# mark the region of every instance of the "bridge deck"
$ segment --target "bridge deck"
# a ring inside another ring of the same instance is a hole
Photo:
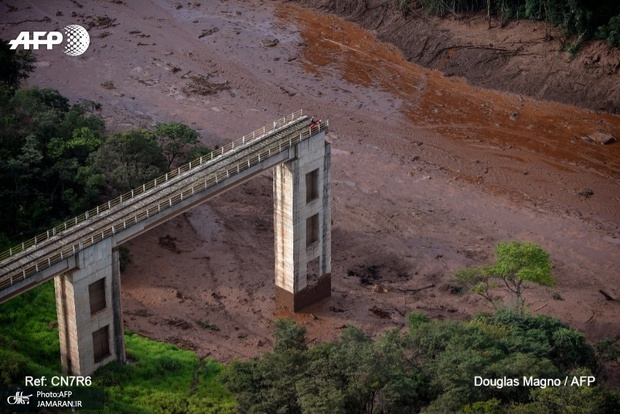
[[[166,217],[168,209],[185,200],[200,197],[200,193],[216,185],[225,186],[230,178],[249,169],[256,168],[263,162],[287,150],[299,142],[323,131],[329,126],[325,123],[310,128],[310,119],[298,111],[223,147],[215,152],[169,172],[165,175],[62,224],[0,255],[0,292],[19,283],[19,292],[29,289],[42,282],[40,278],[35,281],[31,277],[78,252],[106,238],[117,235],[143,221],[156,216]]]

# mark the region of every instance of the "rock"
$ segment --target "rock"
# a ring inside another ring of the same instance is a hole
[[[617,142],[617,138],[608,133],[598,132],[591,134],[588,136],[583,138],[584,141],[589,142],[597,142],[603,145],[608,145]]]
[[[265,47],[274,47],[279,44],[279,40],[275,38],[273,39],[265,39],[261,41],[261,44]]]
[[[208,36],[219,31],[219,29],[218,27],[214,27],[210,29],[204,29],[200,35],[199,34],[198,38],[202,38],[206,36]]]

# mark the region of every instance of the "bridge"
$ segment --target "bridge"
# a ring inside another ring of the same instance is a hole
[[[268,170],[273,168],[275,279],[277,303],[294,311],[329,296],[331,291],[330,145],[325,140],[328,122],[312,124],[310,118],[297,111],[147,183],[59,225],[0,254],[0,304],[54,278],[62,365],[64,372],[75,375],[88,375],[102,365],[114,360],[125,363],[118,246],[176,216]],[[316,274],[318,278],[309,280],[308,273]]]

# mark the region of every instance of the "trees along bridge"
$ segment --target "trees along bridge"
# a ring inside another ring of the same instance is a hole
[[[274,237],[276,301],[294,311],[329,296],[331,291],[330,144],[324,140],[329,123],[312,124],[309,118],[298,111],[160,177],[43,233],[0,254],[0,304],[54,277],[62,368],[66,374],[87,375],[114,359],[124,364],[125,356],[120,290],[119,245],[198,205],[219,194],[240,184],[269,169],[274,168]],[[310,284],[307,277],[309,266],[319,275],[318,280]]]

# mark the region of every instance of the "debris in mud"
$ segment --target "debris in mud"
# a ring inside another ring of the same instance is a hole
[[[128,33],[136,36],[134,37],[147,38],[152,36],[143,33],[139,30],[133,30]]]
[[[617,142],[617,139],[609,133],[597,132],[585,137],[584,136],[584,141],[585,141],[587,137],[589,140],[585,142],[597,142],[603,145],[608,145]]]
[[[181,71],[181,68],[177,66],[175,66],[171,64],[167,63],[165,67],[166,67],[166,69],[173,73],[173,74],[178,72]]]
[[[151,313],[146,309],[139,309],[132,312],[133,311],[126,311],[125,313],[129,315],[137,316],[142,317],[148,317],[154,315]]]
[[[216,324],[207,322],[200,320],[194,320],[195,323],[201,327],[205,329],[216,331],[220,331],[220,329]]]
[[[189,329],[193,326],[190,323],[182,319],[178,318],[175,318],[171,319],[166,319],[166,323],[169,325],[185,330]]]
[[[222,295],[216,292],[212,292],[211,296],[215,299],[218,300],[227,298],[227,296]]]
[[[334,306],[330,306],[330,308],[329,308],[332,312],[336,313],[340,313],[344,312],[344,310],[340,308]]]
[[[383,266],[377,265],[360,265],[348,270],[347,275],[350,276],[355,276],[360,278],[360,284],[365,285],[372,285],[375,283],[371,281],[382,279],[380,272]]]
[[[378,308],[376,305],[369,309],[369,311],[370,311],[379,317],[383,319],[391,319],[390,314],[382,309]]]
[[[198,37],[198,38],[202,38],[206,36],[208,36],[215,33],[219,31],[219,29],[218,27],[214,27],[210,29],[204,29]]]
[[[577,195],[578,195],[587,199],[588,199],[594,195],[594,191],[592,189],[588,188],[584,188],[584,189],[578,192]]]
[[[289,95],[290,96],[294,96],[298,93],[297,92],[292,90],[289,88],[279,85],[278,85],[282,92],[283,92]]]
[[[613,135],[602,132],[596,132],[581,138],[585,143],[590,144],[594,142],[598,142],[599,144],[606,145],[612,144],[618,141]]]
[[[204,96],[214,94],[218,92],[232,89],[228,81],[226,81],[223,83],[215,83],[210,81],[207,77],[200,75],[195,75],[190,77],[190,82],[188,86],[183,87],[183,92],[187,94],[195,94]]]
[[[514,121],[518,119],[519,115],[517,112],[510,112],[509,115],[510,119]]]
[[[170,250],[177,253],[177,254],[181,252],[181,251],[176,245],[177,238],[167,235],[165,236],[159,236],[158,241],[161,246]]]
[[[51,18],[47,16],[42,17],[44,18],[38,19],[28,19],[15,22],[8,23],[8,25],[18,25],[29,22],[42,22],[47,23],[51,22]]]
[[[265,47],[274,47],[279,44],[279,40],[275,38],[273,39],[265,39],[261,41],[261,44]]]
[[[377,293],[387,293],[388,291],[388,289],[378,284],[373,284],[371,288],[371,291]]]
[[[453,295],[458,295],[462,293],[463,293],[463,287],[450,284],[445,284],[441,286],[440,285],[439,290],[446,292]]]
[[[101,83],[101,86],[105,89],[111,90],[116,88],[114,84],[111,80],[108,80]]]
[[[119,23],[115,23],[116,19],[116,18],[113,19],[106,15],[104,16],[97,16],[93,19],[90,21],[86,22],[87,28],[91,29],[95,27],[104,29],[107,28],[113,27],[119,25]]]

